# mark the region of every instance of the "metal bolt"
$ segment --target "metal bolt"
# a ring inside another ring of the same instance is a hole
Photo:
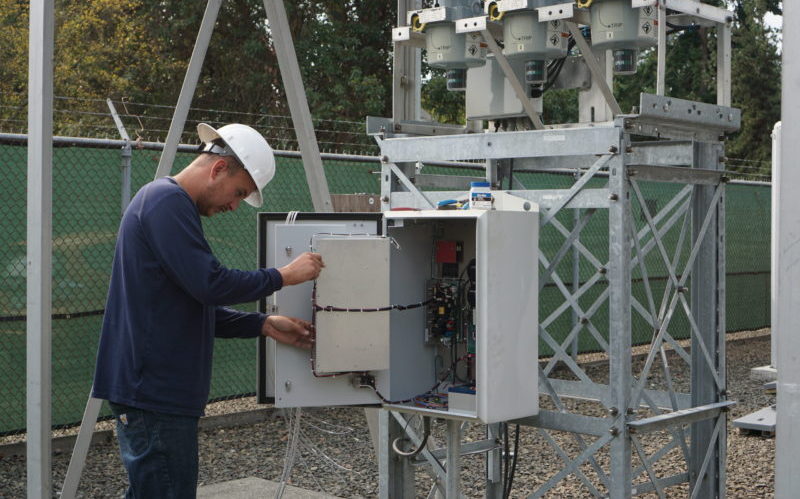
[[[626,153],[631,153],[633,152],[633,148],[631,146],[627,146],[626,149]]]
[[[291,380],[286,380],[285,383],[285,388],[287,392],[291,390],[291,384],[292,386]]]
[[[636,409],[632,408],[628,408],[626,411],[627,414],[630,415],[635,415],[637,413]]]
[[[604,267],[602,267],[598,269],[598,272],[602,275],[606,274],[607,273],[607,269]]]
[[[389,202],[389,197],[387,196],[383,196],[381,199],[382,202],[387,203]]]
[[[620,432],[618,428],[614,427],[613,427],[609,429],[609,433],[613,436],[616,437]]]
[[[387,163],[389,160],[388,156],[385,155],[381,157],[381,162],[383,163]]]
[[[618,150],[617,146],[612,145],[609,149],[609,152],[613,154],[615,154],[619,151]]]
[[[608,410],[608,414],[613,417],[617,416],[619,413],[618,409],[615,407],[610,407]]]
[[[291,256],[293,251],[293,249],[291,246],[287,246],[286,248],[285,246],[285,252],[287,256]]]
[[[587,324],[589,321],[590,320],[586,317],[582,317],[580,321],[583,324]]]
[[[617,201],[618,199],[618,195],[616,194],[612,194],[608,196],[611,201]]]

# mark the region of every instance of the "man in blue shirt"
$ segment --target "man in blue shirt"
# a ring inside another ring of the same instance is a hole
[[[285,286],[315,279],[324,265],[318,254],[304,253],[285,267],[247,271],[225,268],[214,256],[203,234],[200,217],[235,210],[243,199],[258,208],[262,203],[261,190],[274,175],[274,153],[260,134],[248,126],[235,124],[216,129],[202,123],[197,130],[205,145],[201,154],[174,178],[162,178],[145,185],[132,200],[121,220],[96,365],[93,396],[108,400],[117,421],[117,431],[121,454],[131,483],[125,497],[195,497],[198,465],[197,444],[198,419],[203,413],[209,395],[214,337],[247,338],[263,335],[304,349],[312,345],[311,324],[300,319],[235,311],[226,305],[255,301]]]

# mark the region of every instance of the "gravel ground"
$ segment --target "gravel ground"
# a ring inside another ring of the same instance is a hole
[[[346,408],[304,410],[300,451],[290,482],[294,485],[343,497],[373,497],[377,495],[378,478],[376,462],[363,410]],[[728,383],[730,398],[739,402],[730,412],[728,441],[727,486],[728,498],[773,497],[775,439],[742,434],[732,427],[730,421],[774,402],[774,397],[764,394],[759,383],[749,379],[750,368],[768,364],[770,353],[769,337],[762,331],[732,334],[728,343]],[[259,477],[278,481],[283,467],[287,436],[286,421],[276,411],[270,411],[266,422],[245,426],[202,430],[200,436],[200,483],[207,484],[248,477]],[[520,433],[520,449],[512,497],[525,497],[561,469],[563,463],[538,430],[524,426]],[[79,492],[82,497],[122,497],[126,486],[126,476],[119,460],[116,442],[94,445],[90,450]],[[25,497],[25,457],[0,457],[0,498]],[[463,460],[462,483],[467,497],[482,496],[484,460],[479,456],[466,456]],[[589,492],[574,475],[568,475],[546,497],[587,497]],[[211,404],[207,412],[211,415],[263,408],[250,398]],[[653,468],[658,476],[686,470],[680,450],[675,448]],[[69,454],[54,455],[54,489],[60,489],[69,459]],[[587,373],[598,382],[607,376],[607,365],[596,364],[597,356],[585,356]],[[552,436],[567,453],[575,455],[580,451],[572,436],[554,432]],[[683,391],[689,386],[688,374],[677,370],[682,363],[670,361],[676,388]],[[602,408],[596,404],[571,401],[566,405],[588,415],[603,415]],[[669,440],[666,432],[642,441],[646,452],[650,455]],[[425,496],[433,481],[426,472],[417,472],[417,496]],[[445,424],[440,421],[433,424],[433,436],[436,443],[444,442]],[[473,425],[466,429],[465,440],[481,439],[482,426]],[[673,487],[667,491],[669,497],[684,497],[688,496],[686,487]],[[602,450],[595,455],[599,465],[607,470],[608,454]],[[589,479],[598,484],[597,474],[585,464],[581,469]],[[662,381],[655,372],[648,383],[658,389]],[[637,357],[633,363],[635,373],[645,359]],[[647,481],[644,473],[636,481]]]

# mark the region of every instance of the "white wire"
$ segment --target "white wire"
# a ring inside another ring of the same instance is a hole
[[[297,456],[298,443],[300,431],[301,409],[297,407],[294,411],[288,410],[287,422],[288,432],[287,445],[283,469],[280,482],[275,497],[278,499],[282,498],[293,467]]]

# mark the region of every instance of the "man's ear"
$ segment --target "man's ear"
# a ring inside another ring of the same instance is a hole
[[[215,180],[220,174],[227,173],[228,167],[226,161],[222,158],[218,158],[213,162],[210,175],[211,180]]]

